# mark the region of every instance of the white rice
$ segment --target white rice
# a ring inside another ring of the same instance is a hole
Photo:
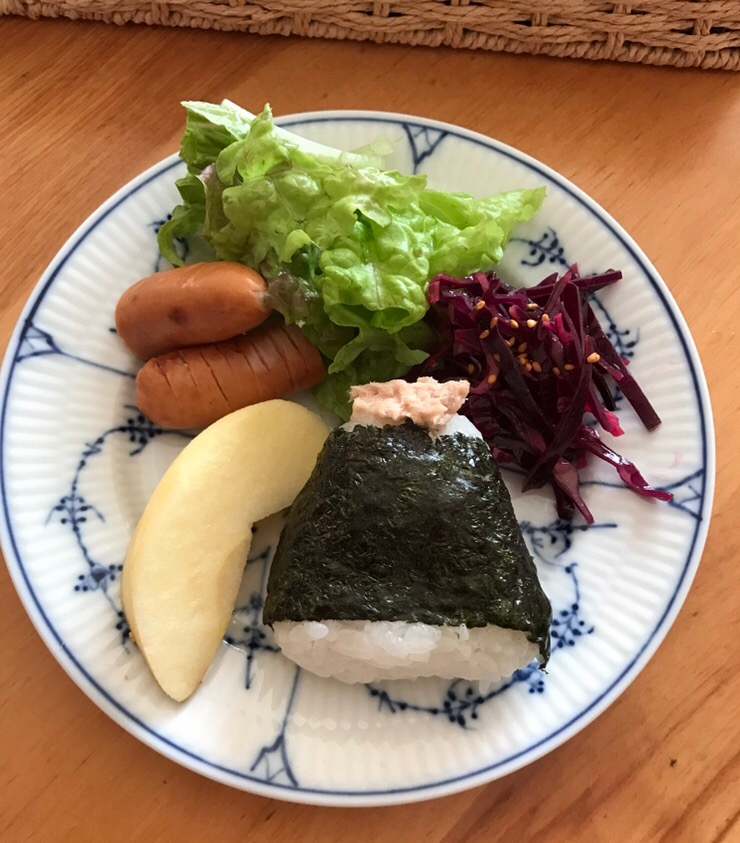
[[[490,625],[478,628],[427,625],[422,623],[326,620],[322,622],[278,622],[274,624],[275,640],[287,657],[308,670],[322,677],[332,677],[347,683],[435,676],[450,679],[457,678],[495,683],[510,677],[514,671],[529,664],[538,658],[538,645],[527,640],[526,633]]]
[[[460,414],[455,414],[437,433],[427,430],[427,432],[432,439],[442,436],[453,435],[457,433],[476,438],[482,438],[482,434],[468,418]],[[362,423],[350,420],[341,426],[344,429],[350,431],[357,426],[382,426],[382,425]]]

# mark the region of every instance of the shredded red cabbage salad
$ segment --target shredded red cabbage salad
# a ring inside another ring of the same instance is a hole
[[[617,437],[623,433],[615,411],[612,384],[616,384],[648,430],[654,430],[661,420],[628,369],[628,361],[622,358],[604,332],[588,300],[589,294],[618,281],[623,276],[616,270],[581,278],[575,265],[563,275],[552,274],[532,288],[512,289],[491,272],[479,272],[462,279],[440,274],[429,284],[429,321],[439,336],[439,344],[428,359],[414,370],[414,376],[430,375],[440,380],[464,378],[471,382],[470,395],[462,410],[481,431],[498,463],[515,464],[526,472],[524,490],[552,484],[559,516],[570,520],[577,509],[590,524],[594,520],[581,495],[579,471],[585,466],[587,455],[592,454],[613,466],[624,484],[642,496],[670,500],[672,494],[649,485],[635,465],[604,444],[595,426],[585,423],[584,416],[591,415],[602,428]]]

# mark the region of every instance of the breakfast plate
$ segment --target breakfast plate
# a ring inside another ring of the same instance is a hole
[[[259,525],[228,634],[200,689],[183,705],[162,694],[131,639],[120,601],[120,574],[128,540],[156,484],[189,437],[153,424],[134,406],[136,362],[116,335],[113,318],[116,301],[129,285],[164,266],[156,236],[177,199],[174,181],[185,169],[177,155],[164,160],[126,185],[87,220],[60,251],[36,287],[11,338],[1,375],[0,480],[2,487],[2,543],[10,573],[29,616],[57,660],[96,705],[143,742],[182,765],[225,784],[275,798],[325,805],[381,805],[431,798],[488,782],[533,762],[583,729],[623,692],[649,660],[675,620],[695,574],[706,537],[714,484],[714,438],[706,383],[691,335],[664,282],[635,243],[603,209],[556,172],[514,149],[470,131],[418,117],[372,112],[319,112],[281,118],[280,125],[314,141],[351,151],[382,136],[393,145],[389,163],[403,172],[425,174],[433,187],[481,195],[514,188],[547,186],[547,199],[533,219],[516,228],[500,268],[501,277],[532,284],[577,262],[583,274],[614,267],[623,271],[623,281],[594,295],[592,305],[614,346],[631,367],[664,422],[654,433],[645,432],[629,406],[618,407],[625,435],[619,450],[638,464],[651,483],[674,494],[670,503],[646,501],[619,484],[605,467],[589,466],[583,476],[595,524],[561,521],[546,491],[521,493],[517,474],[506,475],[515,511],[553,608],[552,657],[546,672],[528,666],[497,687],[480,688],[472,682],[429,679],[347,685],[302,671],[282,656],[261,617],[267,573],[282,521],[277,515]],[[310,394],[297,398],[312,407]]]

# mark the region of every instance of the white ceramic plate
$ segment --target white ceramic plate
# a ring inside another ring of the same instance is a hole
[[[515,477],[510,478],[515,507],[555,612],[552,658],[546,675],[528,667],[502,687],[481,696],[469,683],[436,680],[351,687],[302,672],[276,651],[260,621],[262,591],[279,523],[265,524],[259,531],[230,633],[200,690],[184,705],[173,704],[159,690],[127,635],[119,599],[119,573],[129,535],[155,484],[186,440],[149,424],[134,408],[134,362],[112,330],[114,306],[123,289],[160,266],[155,231],[177,200],[173,181],[183,168],[174,156],[142,174],[103,205],[64,246],[33,292],[10,344],[2,372],[1,471],[3,507],[2,540],[7,562],[21,598],[38,631],[66,671],[102,710],[140,739],[177,762],[224,783],[275,798],[323,804],[364,805],[410,801],[446,794],[500,777],[535,760],[577,733],[617,698],[647,662],[672,624],[694,576],[706,536],[714,479],[714,444],[707,388],[689,331],[666,287],[639,248],[600,207],[558,174],[513,149],[471,132],[411,116],[338,111],[294,116],[280,122],[311,139],[346,149],[358,148],[382,133],[395,143],[394,166],[428,174],[432,186],[480,194],[545,183],[549,195],[536,219],[517,230],[502,266],[502,274],[533,282],[577,260],[583,273],[615,267],[624,271],[624,281],[598,294],[596,310],[664,420],[657,432],[646,434],[628,406],[619,412],[626,432],[617,448],[635,461],[649,480],[674,492],[673,504],[646,502],[621,486],[605,466],[593,468],[585,496],[598,522],[592,528],[558,522],[548,493],[519,494]]]

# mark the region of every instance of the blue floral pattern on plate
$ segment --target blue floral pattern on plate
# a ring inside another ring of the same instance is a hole
[[[619,529],[619,519],[610,517],[591,527],[523,516],[520,525],[541,571],[558,597],[552,626],[553,658],[547,674],[532,665],[516,672],[509,680],[484,692],[466,681],[420,683],[420,694],[393,683],[372,684],[350,692],[363,695],[378,715],[395,723],[415,717],[462,735],[471,735],[484,726],[489,712],[502,695],[522,694],[525,700],[547,699],[550,680],[572,651],[581,652],[599,640],[600,621],[593,608],[590,589],[581,579],[589,564],[579,549],[581,536],[613,533]],[[124,401],[119,421],[80,442],[68,483],[46,505],[45,527],[67,530],[80,563],[69,584],[69,592],[80,601],[102,600],[126,659],[137,660],[117,596],[122,559],[108,560],[92,549],[89,531],[105,529],[109,513],[101,502],[83,488],[85,475],[115,443],[127,442],[126,460],[143,460],[155,440],[182,435],[156,427]],[[303,697],[312,693],[308,680],[318,681],[292,666],[274,727],[260,736],[259,745],[244,756],[241,769],[220,766],[195,750],[168,740],[144,722],[149,742],[174,757],[186,757],[206,773],[243,786],[274,795],[286,793],[314,802],[314,796],[350,805],[356,796],[377,795],[379,801],[400,801],[401,795],[432,790],[443,792],[457,781],[480,783],[511,762],[504,759],[477,770],[408,787],[368,790],[323,786],[298,769],[296,712],[303,712]],[[42,284],[17,336],[7,366],[2,430],[7,425],[8,385],[15,371],[51,359],[70,365],[69,378],[77,377],[74,366],[118,377],[128,390],[135,373],[75,349],[68,339],[59,339],[40,306],[70,256],[84,240],[86,232]],[[252,697],[265,691],[261,683],[276,664],[285,662],[260,618],[271,551],[267,546],[250,561],[253,588],[237,607],[226,641],[243,666],[242,693]],[[598,218],[598,214],[563,181],[517,154],[478,137],[430,123],[373,116],[368,119],[378,131],[395,130],[406,142],[414,172],[429,171],[439,154],[460,143],[512,160],[571,196]],[[547,222],[524,229],[510,240],[509,255],[531,273],[563,270],[569,263],[568,238]],[[704,459],[664,485],[676,495],[670,507],[695,527],[683,577],[695,555],[697,536],[703,536],[711,469],[707,466],[705,437]],[[641,345],[640,324],[625,324],[613,317],[605,295],[592,300],[606,331],[625,359],[638,360]],[[696,391],[702,430],[706,436],[702,393],[681,326],[648,268],[643,272],[663,303],[680,339]],[[172,180],[172,163],[143,178],[102,212],[90,230],[134,194],[159,178]],[[24,567],[5,504],[6,548],[15,562],[17,575],[33,596],[33,584]],[[164,267],[152,238],[167,217],[165,207],[157,219],[144,223],[153,247],[148,271]],[[70,652],[72,674],[108,696],[106,689],[95,686],[95,680]],[[565,725],[525,750],[533,758],[539,746],[553,746]],[[302,125],[315,128],[326,122],[351,123],[364,118],[315,118]],[[585,481],[596,487],[620,489],[620,496],[631,494],[617,484],[596,478]],[[639,261],[639,256],[618,231],[602,220],[607,229]],[[606,692],[611,693],[630,671],[635,672],[636,657]],[[57,634],[39,601],[39,623]],[[665,614],[646,642],[665,629]],[[665,608],[668,613],[680,588],[681,578]],[[114,329],[106,327],[111,343],[116,342]],[[577,717],[588,719],[589,705]],[[125,724],[129,714],[124,710],[119,719]],[[178,244],[185,258],[188,244]]]

